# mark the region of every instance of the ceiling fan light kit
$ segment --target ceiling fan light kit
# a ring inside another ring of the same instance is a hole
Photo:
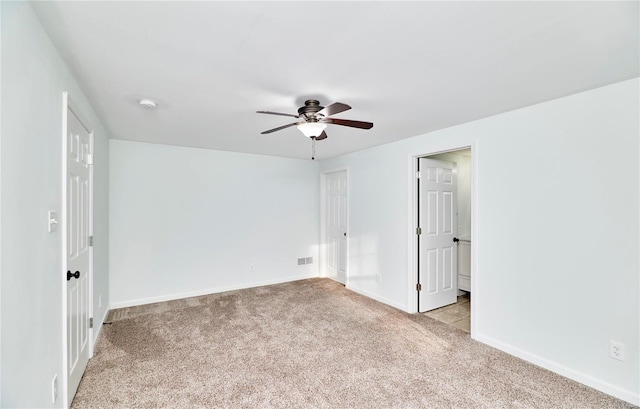
[[[314,137],[314,138],[320,136],[327,126],[327,124],[318,122],[307,122],[296,126],[305,136],[309,138]]]
[[[258,113],[294,117],[302,120],[261,132],[261,134],[267,134],[291,127],[296,126],[304,135],[312,140],[312,159],[315,159],[315,141],[323,140],[327,138],[325,131],[327,124],[331,124],[364,129],[371,129],[374,123],[360,121],[332,118],[329,117],[348,110],[352,108],[346,104],[338,102],[330,104],[326,107],[321,106],[318,100],[310,99],[305,101],[305,105],[298,109],[298,115],[288,114],[269,111],[255,111]]]

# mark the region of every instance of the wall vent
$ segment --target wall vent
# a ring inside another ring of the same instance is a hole
[[[306,259],[304,258],[298,258],[298,266],[303,265],[307,264],[305,262]]]
[[[305,264],[312,264],[313,262],[313,257],[307,257],[305,260]]]

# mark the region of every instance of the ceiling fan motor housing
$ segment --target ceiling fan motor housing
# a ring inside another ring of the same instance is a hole
[[[298,113],[299,115],[311,120],[315,119],[317,121],[315,114],[325,108],[319,104],[319,100],[310,99],[305,101],[305,105],[298,109]]]

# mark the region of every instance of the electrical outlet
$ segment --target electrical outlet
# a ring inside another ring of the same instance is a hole
[[[376,276],[376,280],[379,284],[381,281],[382,277],[380,273],[377,273]]]
[[[57,401],[58,393],[58,387],[57,374],[55,374],[52,380],[52,403],[54,403]]]
[[[625,345],[621,343],[616,341],[610,340],[610,358],[622,361],[625,361]]]

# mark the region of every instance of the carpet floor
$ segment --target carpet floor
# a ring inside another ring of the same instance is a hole
[[[630,408],[634,406],[470,339],[467,333],[420,314],[408,314],[354,293],[330,279],[311,279],[116,310],[107,319],[113,323],[103,327],[94,357],[90,361],[72,404],[73,408],[598,408]]]

